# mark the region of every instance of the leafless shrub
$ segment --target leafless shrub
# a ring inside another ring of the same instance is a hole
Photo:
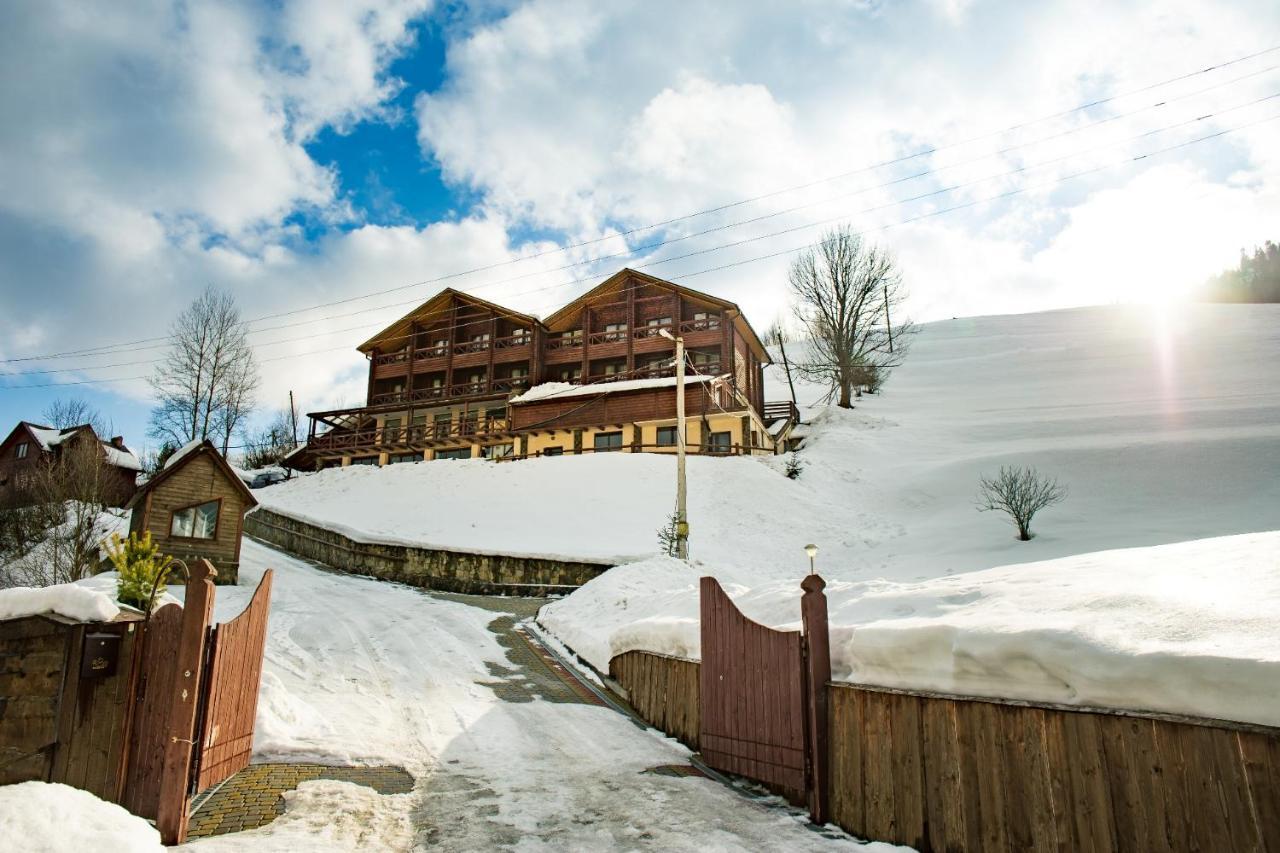
[[[1019,540],[1028,541],[1032,538],[1030,523],[1038,511],[1065,500],[1067,488],[1055,479],[1042,475],[1034,467],[1002,466],[995,477],[980,477],[978,511],[998,511],[1006,513],[1017,527]]]

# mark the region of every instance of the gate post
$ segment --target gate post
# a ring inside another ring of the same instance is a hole
[[[176,653],[177,675],[165,732],[164,755],[156,823],[163,843],[170,845],[184,842],[187,830],[191,763],[194,743],[197,706],[199,699],[206,641],[212,613],[214,590],[212,579],[217,572],[206,559],[196,559],[190,568],[184,602],[180,638]]]
[[[800,585],[804,592],[801,602],[803,632],[807,648],[805,663],[807,750],[809,757],[808,799],[811,820],[818,825],[827,823],[829,818],[829,772],[828,685],[831,677],[827,599],[824,594],[825,582],[818,574],[809,574]]]

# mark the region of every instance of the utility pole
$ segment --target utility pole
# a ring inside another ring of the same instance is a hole
[[[889,352],[893,354],[893,341],[891,324],[890,319],[890,304],[886,284],[884,287],[884,296],[886,319],[886,326],[888,337]]]
[[[292,431],[292,437],[293,445],[296,447],[298,441],[297,436],[297,426],[296,411],[292,389],[289,392],[289,403]]]
[[[659,333],[663,336],[674,341],[675,345],[677,427],[677,500],[675,532],[676,536],[676,556],[682,560],[687,560],[689,527],[687,515],[686,454],[685,378],[685,358],[684,345],[682,336],[673,336],[667,329],[661,329]]]

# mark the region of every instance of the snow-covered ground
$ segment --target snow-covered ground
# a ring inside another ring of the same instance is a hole
[[[897,849],[887,845],[863,846],[813,833],[794,813],[747,799],[713,781],[641,773],[651,766],[688,763],[688,749],[601,706],[503,699],[499,689],[516,667],[489,625],[503,614],[393,584],[320,570],[247,539],[243,546],[240,586],[217,588],[215,616],[223,621],[243,609],[266,566],[276,569],[254,753],[255,759],[404,765],[419,781],[413,793],[382,796],[349,783],[307,782],[290,801],[286,817],[255,831],[190,843],[192,851],[234,849],[281,850],[407,849],[414,843],[454,850],[577,850],[646,847],[675,850],[812,850],[848,847],[872,851]]]

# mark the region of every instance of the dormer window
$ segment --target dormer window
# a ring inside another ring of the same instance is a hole
[[[27,457],[29,444],[26,442],[16,444],[15,453],[17,459],[23,459]]]

